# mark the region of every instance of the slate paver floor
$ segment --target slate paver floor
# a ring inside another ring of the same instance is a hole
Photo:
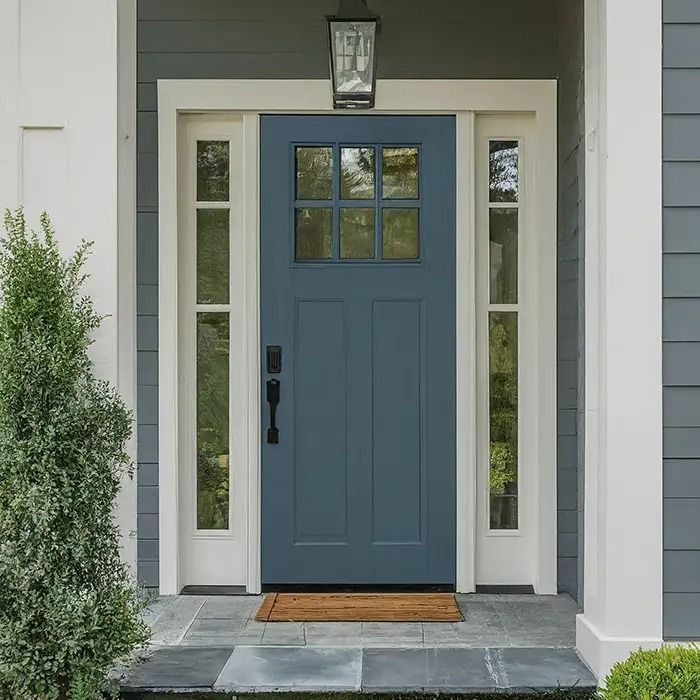
[[[253,620],[262,596],[165,596],[155,600],[144,615],[154,633],[147,660],[134,668],[124,682],[124,697],[141,697],[145,688],[189,689],[208,692],[307,692],[322,691],[483,693],[550,690],[562,687],[594,688],[596,681],[574,651],[576,604],[567,596],[457,595],[465,620],[459,623],[295,622],[258,622]]]
[[[190,646],[282,645],[289,646],[405,648],[442,647],[458,648],[517,647],[569,648],[575,646],[575,626],[576,604],[569,596],[483,595],[457,595],[465,620],[457,623],[311,622],[258,622],[253,619],[263,596],[180,596],[160,597],[149,607],[147,618],[153,630],[153,646],[177,645]]]

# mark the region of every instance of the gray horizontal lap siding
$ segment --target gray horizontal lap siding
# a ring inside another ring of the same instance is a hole
[[[583,250],[584,119],[583,84],[583,3],[567,2],[560,4],[558,33],[559,63],[559,148],[558,257],[558,370],[557,374],[558,474],[557,494],[558,512],[558,584],[560,589],[578,599],[583,588],[583,453],[583,392],[579,391],[583,378],[583,276],[582,272]]]
[[[700,639],[700,4],[695,0],[664,0],[663,95],[663,297],[664,467],[664,639]]]
[[[380,78],[409,79],[548,79],[562,75],[560,105],[566,140],[559,153],[562,160],[560,187],[564,211],[560,219],[559,248],[559,411],[559,576],[562,588],[576,597],[578,588],[580,490],[579,485],[580,348],[582,339],[579,305],[580,218],[582,157],[579,148],[582,45],[577,44],[577,32],[582,31],[580,3],[576,0],[561,4],[557,0],[469,2],[449,0],[370,0],[370,6],[383,17],[378,72]],[[139,522],[138,543],[139,575],[145,586],[158,586],[158,439],[157,176],[157,79],[272,78],[309,79],[329,76],[324,17],[337,11],[337,0],[261,0],[242,2],[219,0],[138,0],[138,68],[137,72],[138,212],[138,354]]]

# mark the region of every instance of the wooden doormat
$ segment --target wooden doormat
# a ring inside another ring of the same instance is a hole
[[[353,621],[419,622],[461,622],[463,618],[453,593],[374,594],[356,593],[303,594],[281,593],[269,593],[265,597],[255,617],[256,621],[275,622],[334,621],[338,622]]]

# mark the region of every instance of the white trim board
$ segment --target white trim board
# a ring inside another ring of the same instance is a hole
[[[259,288],[259,147],[258,118],[261,113],[333,113],[329,80],[163,80],[158,82],[159,172],[159,383],[160,387],[159,424],[160,589],[163,594],[179,593],[178,494],[178,337],[178,286],[177,237],[171,233],[178,230],[178,176],[177,150],[179,114],[225,112],[243,115],[244,189],[245,321],[249,410],[245,420],[248,439],[242,454],[247,463],[248,521],[247,591],[254,593],[260,591],[260,501]],[[535,114],[537,133],[538,187],[539,225],[552,244],[543,254],[552,256],[552,271],[555,267],[557,181],[552,163],[556,163],[556,81],[392,80],[377,82],[377,109],[365,114],[452,114],[457,115],[457,292],[458,379],[462,384],[457,405],[457,590],[467,592],[474,591],[476,464],[473,452],[476,408],[474,343],[474,259],[473,148],[474,113],[527,112]],[[556,475],[554,454],[556,428],[546,440],[540,439],[543,463],[551,487],[543,490],[542,519],[552,532],[543,532],[538,544],[540,563],[534,580],[537,593],[556,593]],[[543,423],[556,426],[554,398],[545,402],[550,411]],[[553,355],[543,366],[552,374],[555,387]],[[554,286],[546,292],[555,299]],[[540,284],[547,284],[546,274]]]

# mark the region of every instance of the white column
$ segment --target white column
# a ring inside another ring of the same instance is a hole
[[[584,610],[577,620],[577,648],[599,678],[605,675],[611,666],[637,648],[656,646],[662,641],[662,251],[661,50],[662,29],[661,0],[586,0],[586,171],[585,348],[586,402],[584,572]]]
[[[127,259],[134,234],[133,201],[127,193],[136,183],[129,170],[132,146],[122,147],[121,142],[135,139],[133,120],[118,112],[120,89],[128,85],[128,74],[123,74],[123,85],[119,83],[118,12],[127,17],[126,7],[134,0],[104,0],[100,2],[28,0],[3,0],[0,4],[0,190],[0,210],[24,205],[29,224],[38,228],[40,211],[48,211],[64,253],[71,253],[83,238],[95,242],[87,267],[90,276],[85,289],[93,297],[97,311],[106,316],[90,350],[98,375],[116,385],[129,405],[135,409],[134,260]],[[133,567],[136,561],[136,481],[126,480],[117,513],[124,538],[124,559]],[[130,448],[135,458],[135,439]]]

